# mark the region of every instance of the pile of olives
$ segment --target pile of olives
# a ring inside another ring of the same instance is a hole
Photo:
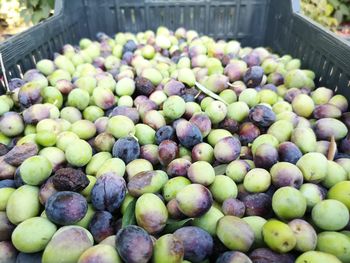
[[[95,40],[81,39],[78,46],[67,45],[51,59],[42,59],[21,78],[10,79],[7,94],[0,96],[0,262],[86,263],[90,262],[107,263],[116,262],[195,263],[204,262],[233,263],[266,262],[329,263],[350,262],[350,225],[349,220],[350,198],[350,116],[347,99],[327,88],[314,86],[315,72],[301,68],[301,61],[288,55],[280,56],[263,47],[242,47],[238,41],[216,40],[181,27],[174,32],[160,26],[155,32],[118,33],[113,37],[98,32]]]

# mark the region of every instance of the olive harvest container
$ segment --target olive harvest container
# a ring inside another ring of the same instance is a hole
[[[312,69],[316,74],[316,85],[328,87],[350,98],[350,43],[343,40],[305,16],[300,14],[299,0],[56,0],[55,7],[55,14],[51,17],[31,28],[1,43],[0,47],[8,78],[19,77],[27,70],[35,67],[35,62],[44,58],[52,58],[54,52],[58,52],[65,43],[77,44],[79,40],[84,37],[95,38],[96,32],[104,32],[111,35],[121,31],[137,32],[149,29],[155,30],[158,26],[163,25],[173,30],[181,26],[187,29],[195,29],[198,33],[208,35],[216,39],[235,39],[241,42],[243,46],[266,46],[280,54],[289,54],[302,60],[302,67]],[[2,81],[0,88],[4,93],[4,85]]]

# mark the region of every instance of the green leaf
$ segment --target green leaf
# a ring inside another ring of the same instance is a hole
[[[224,175],[226,171],[226,169],[228,165],[226,164],[223,164],[219,165],[215,167],[214,166],[215,175]]]
[[[332,5],[328,4],[327,4],[325,8],[325,14],[326,16],[330,16],[334,10],[334,7]]]
[[[334,18],[338,21],[339,25],[343,20],[343,16],[344,17],[342,12],[338,10],[337,10],[334,15]]]
[[[29,3],[34,7],[36,7],[38,5],[39,1],[40,0],[29,0]]]
[[[339,7],[339,9],[343,14],[347,16],[348,15],[350,15],[350,7],[349,7],[345,4],[341,4]]]
[[[54,9],[55,4],[55,0],[47,0],[47,2],[51,9]]]
[[[328,0],[329,3],[335,8],[337,8],[339,6],[340,2],[337,0]]]
[[[30,20],[31,21],[33,10],[30,8],[26,9],[24,9],[20,11],[21,18],[22,16],[23,18],[25,23],[28,24],[29,24]]]
[[[194,219],[192,218],[186,218],[188,219],[181,220],[179,221],[171,219],[168,219],[167,223],[163,231],[165,233],[172,233],[176,231],[178,229],[186,225],[191,221]]]
[[[41,7],[42,13],[42,18],[48,18],[51,12],[51,7],[47,4],[46,4]]]
[[[195,82],[195,85],[203,92],[209,96],[224,103],[226,105],[228,105],[228,103],[219,96],[213,92],[208,89],[198,82]]]
[[[27,12],[27,9],[22,9],[20,12],[20,16],[24,16]]]
[[[43,13],[45,18],[48,17],[52,9],[50,5],[46,0],[44,4],[43,2],[40,7]]]
[[[38,11],[34,11],[34,12],[31,19],[33,23],[33,24],[37,24],[43,17],[43,14],[41,10],[36,10]]]
[[[122,223],[122,228],[124,228],[129,225],[134,225],[136,221],[135,216],[135,208],[137,199],[135,199],[131,201],[127,207],[124,216],[123,214]]]

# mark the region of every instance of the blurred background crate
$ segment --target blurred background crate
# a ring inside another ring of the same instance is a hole
[[[163,25],[174,30],[180,26],[196,30],[201,34],[205,34],[217,39],[236,39],[241,42],[243,46],[268,46],[275,52],[283,54],[289,54],[302,60],[302,67],[314,70],[317,76],[316,85],[329,87],[340,93],[350,97],[350,43],[336,35],[300,13],[300,4],[298,0],[152,0],[56,0],[55,7],[55,15],[29,29],[8,39],[0,44],[0,49],[6,66],[8,78],[19,77],[27,70],[34,67],[36,62],[43,58],[52,58],[54,52],[59,52],[65,43],[77,44],[82,37],[95,38],[96,33],[101,31],[111,35],[121,31],[139,32],[149,29],[155,30],[158,26]]]

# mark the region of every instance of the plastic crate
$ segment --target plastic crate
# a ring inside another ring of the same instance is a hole
[[[317,76],[316,85],[329,87],[350,98],[350,44],[306,17],[299,13],[299,0],[151,0],[56,0],[55,12],[54,16],[22,33],[15,36],[0,44],[0,48],[7,70],[8,78],[21,76],[23,72],[35,66],[35,62],[43,58],[51,58],[54,52],[58,52],[65,43],[77,44],[81,37],[94,38],[96,33],[101,31],[111,35],[119,31],[125,31],[136,32],[148,29],[156,29],[159,25],[164,25],[172,29],[182,26],[188,29],[195,29],[201,34],[205,34],[218,39],[237,39],[245,46],[269,46],[276,52],[282,54],[288,54],[301,59],[303,68],[308,68],[314,70]]]

